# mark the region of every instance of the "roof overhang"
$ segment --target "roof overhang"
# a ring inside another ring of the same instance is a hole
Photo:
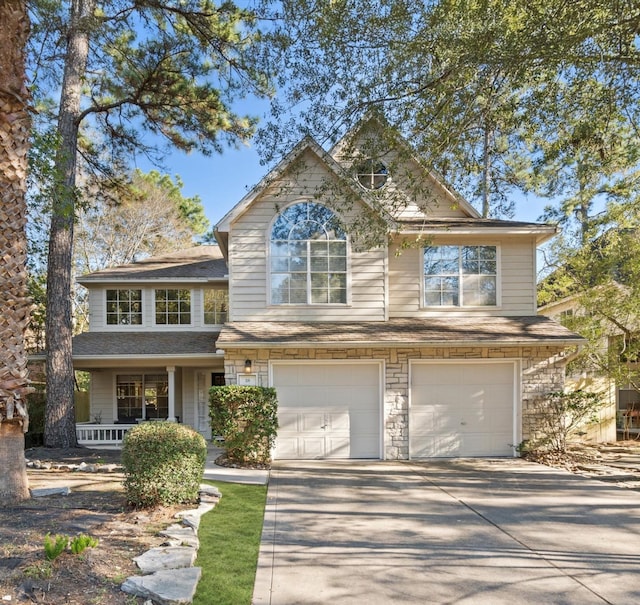
[[[160,367],[164,368],[173,366],[178,367],[204,367],[221,366],[225,354],[211,354],[204,357],[200,355],[131,355],[109,356],[102,355],[90,356],[73,356],[73,365],[75,370],[90,370],[116,368],[156,368]]]
[[[394,319],[384,322],[363,322],[356,324],[341,322],[238,322],[224,325],[217,344],[221,349],[305,347],[309,348],[402,347],[410,346],[425,347],[486,347],[490,346],[511,347],[551,346],[561,348],[574,347],[586,343],[585,339],[545,316],[528,316],[524,317],[483,317],[479,318],[457,317],[440,317],[425,319]]]
[[[85,369],[125,367],[160,367],[175,366],[206,367],[219,366],[224,355],[217,346],[218,330],[204,331],[195,331],[131,332],[114,330],[99,332],[86,332],[76,335],[73,339],[73,363],[75,369]],[[34,360],[46,359],[46,351],[29,357]]]
[[[132,277],[126,278],[112,277],[96,277],[89,279],[79,278],[76,282],[84,286],[95,284],[119,284],[124,283],[129,284],[152,283],[192,283],[196,284],[201,283],[205,284],[209,283],[224,282],[228,282],[228,275],[223,277],[201,278],[180,278],[170,277],[158,278]]]
[[[488,226],[480,224],[476,226],[464,225],[458,225],[436,226],[427,224],[419,227],[415,226],[403,227],[400,232],[402,235],[443,236],[449,235],[462,236],[530,236],[535,238],[536,244],[540,245],[553,238],[557,233],[557,227],[554,225],[519,225],[515,224],[511,225],[506,222],[504,226]]]

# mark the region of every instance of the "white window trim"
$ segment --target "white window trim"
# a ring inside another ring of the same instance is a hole
[[[147,293],[145,288],[132,286],[130,287],[120,287],[112,285],[108,285],[101,289],[101,311],[102,321],[105,331],[128,331],[146,330],[148,322],[146,302],[147,300]],[[142,324],[107,324],[107,290],[126,290],[141,290]],[[89,303],[91,303],[91,299],[89,296]],[[91,316],[91,308],[90,313]]]
[[[351,250],[350,235],[346,232],[346,303],[274,303],[272,299],[271,276],[271,234],[274,224],[279,217],[280,213],[292,206],[302,203],[315,203],[324,206],[337,215],[338,213],[325,204],[312,199],[306,199],[302,198],[288,204],[279,209],[279,212],[273,216],[267,227],[265,241],[266,239],[266,251],[265,255],[266,263],[266,280],[267,306],[277,309],[280,308],[320,309],[335,308],[349,308],[352,304],[351,291],[352,293]],[[306,287],[310,287],[309,281]]]
[[[443,246],[469,247],[492,246],[496,248],[496,305],[425,305],[425,298],[424,252],[425,246],[421,247],[419,256],[420,288],[420,301],[419,308],[434,311],[441,310],[474,311],[499,310],[502,306],[502,273],[501,250],[500,244],[492,242],[474,243],[447,243],[433,242],[432,246],[436,247]],[[460,290],[460,295],[463,301],[463,292],[461,283]]]
[[[206,328],[219,327],[230,321],[230,310],[229,312],[230,304],[230,294],[228,289],[221,287],[209,286],[211,287],[204,287],[200,290],[201,302],[201,316],[202,326]],[[214,290],[225,291],[227,292],[227,322],[219,323],[206,323],[205,318],[206,313],[205,306],[205,293],[210,290]]]
[[[191,288],[179,287],[173,285],[169,286],[153,286],[152,291],[152,315],[151,326],[163,330],[177,330],[195,326],[194,319],[194,311],[195,313],[194,304],[194,290]],[[186,324],[160,324],[156,323],[156,290],[174,290],[172,289],[181,290],[188,290],[190,294],[190,303],[191,307],[190,312],[190,323]]]

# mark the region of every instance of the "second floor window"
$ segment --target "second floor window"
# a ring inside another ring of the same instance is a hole
[[[228,318],[228,291],[221,289],[204,289],[204,324],[211,325],[224,324]]]
[[[187,325],[191,323],[191,294],[190,290],[180,289],[155,289],[155,323],[158,325]]]
[[[127,289],[117,290],[108,289],[106,292],[106,321],[107,325],[142,325],[142,290]]]
[[[288,207],[279,216],[273,225],[270,240],[270,260],[271,304],[344,304],[347,300],[347,238],[334,213],[328,208],[320,204],[311,202],[301,202]]]
[[[460,306],[460,307],[497,306],[497,246],[432,246],[424,248],[424,306]]]

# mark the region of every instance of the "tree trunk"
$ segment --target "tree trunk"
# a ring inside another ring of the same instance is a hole
[[[25,82],[25,48],[29,31],[29,25],[25,2],[18,0],[0,0],[0,19],[3,34],[0,38],[0,314],[0,504],[29,498],[24,452],[24,434],[29,424],[25,398],[32,389],[28,386],[27,357],[24,342],[30,316],[30,302],[27,295],[26,252],[26,178],[30,128],[28,105],[29,96]]]
[[[73,239],[73,228],[75,217],[77,143],[81,105],[82,80],[86,69],[89,45],[90,22],[93,16],[95,0],[72,0],[70,26],[67,44],[64,75],[62,84],[58,130],[60,137],[60,146],[55,160],[57,177],[61,180],[52,203],[52,218],[50,231],[47,282],[47,299],[46,332],[47,343],[46,386],[47,399],[44,442],[47,447],[69,448],[77,446],[73,393],[74,389],[74,378],[72,354],[72,294],[71,290]]]
[[[491,184],[490,180],[491,166],[491,136],[490,127],[485,124],[483,142],[483,162],[482,185],[482,218],[488,218],[490,213],[490,188]]]
[[[5,421],[0,424],[0,463],[4,467],[0,475],[0,504],[7,504],[30,498],[26,469],[26,464],[24,451],[25,445],[23,428],[20,422],[14,421]]]

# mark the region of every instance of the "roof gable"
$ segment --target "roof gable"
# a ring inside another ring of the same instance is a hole
[[[334,199],[342,199],[348,208],[354,201],[379,219],[386,232],[414,234],[445,230],[450,233],[492,233],[532,235],[539,244],[556,234],[556,227],[534,223],[523,223],[482,219],[476,209],[452,188],[433,170],[426,167],[403,138],[384,124],[379,118],[370,116],[349,132],[327,153],[312,137],[307,136],[235,206],[215,226],[216,237],[225,255],[232,225],[250,209],[270,187],[280,186],[284,189],[306,188],[303,197],[314,197],[320,201],[331,186],[313,179],[286,182],[287,177],[296,173],[296,163],[307,157],[320,164],[330,179],[340,184],[333,193]],[[398,172],[391,171],[389,181],[379,189],[368,190],[358,182],[354,173],[356,162],[374,158],[392,164]],[[343,208],[334,207],[339,214]]]
[[[411,188],[404,180],[419,181],[420,197],[424,198],[423,202],[419,203],[414,193],[394,204],[393,217],[400,221],[418,217],[425,219],[435,212],[439,214],[447,214],[450,218],[457,217],[480,218],[478,211],[446,182],[444,178],[433,169],[426,166],[422,159],[417,156],[407,141],[396,131],[389,126],[383,118],[373,114],[366,117],[355,128],[350,131],[330,150],[329,155],[348,170],[358,158],[374,157],[383,161],[391,161],[407,175],[411,175],[410,179],[403,179],[400,171],[394,176],[393,171],[391,177],[400,187]],[[434,203],[441,205],[440,209],[434,208]]]

